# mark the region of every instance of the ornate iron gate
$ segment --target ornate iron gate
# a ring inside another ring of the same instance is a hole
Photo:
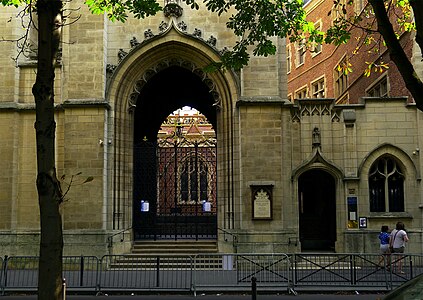
[[[135,239],[193,239],[216,238],[217,227],[216,166],[216,140],[212,138],[205,138],[189,139],[176,135],[160,140],[154,143],[143,141],[134,148],[134,225]]]

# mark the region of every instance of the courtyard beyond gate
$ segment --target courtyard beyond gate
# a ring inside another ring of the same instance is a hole
[[[300,291],[367,291],[371,292],[388,291],[423,273],[423,256],[411,254],[402,256],[392,256],[391,265],[387,265],[387,261],[378,254],[311,254],[214,254],[184,255],[107,255],[100,258],[89,256],[67,256],[63,258],[63,273],[68,292],[90,292],[94,293],[109,292],[190,292],[195,294],[199,292],[242,292],[250,290],[252,277],[256,280],[257,288],[263,292],[277,292],[286,293]],[[6,256],[0,259],[2,269],[0,276],[1,294],[20,291],[31,292],[37,291],[38,269],[38,256]],[[401,262],[403,275],[398,269]]]

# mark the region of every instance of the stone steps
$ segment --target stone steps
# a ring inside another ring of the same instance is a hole
[[[217,253],[218,249],[217,247],[217,243],[215,240],[201,241],[184,240],[176,241],[162,240],[164,241],[138,241],[134,242],[132,249],[131,254],[168,254],[189,255],[193,255],[201,253]]]
[[[194,267],[192,257],[198,254],[212,254],[218,252],[217,243],[215,240],[200,241],[190,240],[180,240],[176,241],[170,240],[161,240],[157,241],[138,241],[134,242],[131,253],[123,256],[117,257],[108,267],[112,269],[150,270],[164,269],[169,270],[176,269],[181,270],[189,270]],[[209,257],[211,258],[202,259],[200,264],[194,266],[198,269],[222,268],[222,257]]]

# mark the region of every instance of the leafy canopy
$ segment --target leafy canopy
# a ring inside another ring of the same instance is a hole
[[[302,0],[281,0],[277,1],[261,0],[203,0],[207,9],[220,15],[229,14],[229,20],[226,26],[233,31],[240,38],[233,47],[233,50],[228,50],[223,54],[221,62],[214,65],[214,68],[229,67],[239,69],[246,65],[250,59],[249,54],[250,47],[254,55],[268,56],[276,53],[276,46],[272,39],[275,37],[285,37],[290,36],[291,40],[301,39],[301,33],[305,31],[312,32],[315,40],[322,40],[322,33],[315,30],[313,24],[306,21]],[[137,18],[144,18],[153,15],[163,9],[156,0],[86,0],[86,4],[90,7],[91,12],[95,14],[106,14],[110,20],[125,22],[130,14]],[[194,9],[199,9],[198,0],[181,0]]]
[[[212,70],[218,68],[229,68],[239,69],[247,65],[250,58],[250,51],[256,56],[268,56],[276,53],[275,37],[283,38],[288,37],[291,42],[299,42],[304,43],[306,47],[313,47],[313,45],[325,43],[338,45],[346,43],[351,39],[351,28],[360,27],[363,31],[363,45],[380,43],[380,38],[374,38],[378,33],[374,20],[372,9],[369,4],[360,14],[348,14],[349,8],[354,6],[353,0],[333,0],[334,11],[337,15],[333,17],[333,25],[324,32],[315,28],[314,23],[307,21],[304,9],[304,0],[180,0],[194,9],[199,9],[199,1],[203,2],[208,10],[219,15],[228,14],[229,18],[227,25],[239,38],[231,50],[225,49],[221,61],[208,68]],[[129,15],[139,19],[152,16],[163,9],[159,3],[160,0],[84,0],[93,14],[104,14],[112,21],[126,22]],[[414,30],[415,26],[412,20],[409,0],[390,0],[385,2],[386,10],[394,13],[398,30],[398,37],[402,32]],[[33,0],[0,0],[3,5],[16,7],[30,4]],[[380,69],[380,65],[369,63],[369,68],[364,74],[369,74],[371,68],[376,66]],[[358,53],[358,47],[354,54]]]
[[[4,6],[12,6],[17,7],[21,6],[25,4],[28,4],[32,2],[31,0],[0,0],[0,3]]]

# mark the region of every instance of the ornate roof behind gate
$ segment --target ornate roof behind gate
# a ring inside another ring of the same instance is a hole
[[[174,112],[170,115],[167,118],[162,124],[158,133],[158,137],[159,141],[177,138],[184,138],[193,141],[195,140],[200,141],[215,139],[216,135],[211,123],[207,119],[205,116],[198,111],[189,107],[185,107]]]

